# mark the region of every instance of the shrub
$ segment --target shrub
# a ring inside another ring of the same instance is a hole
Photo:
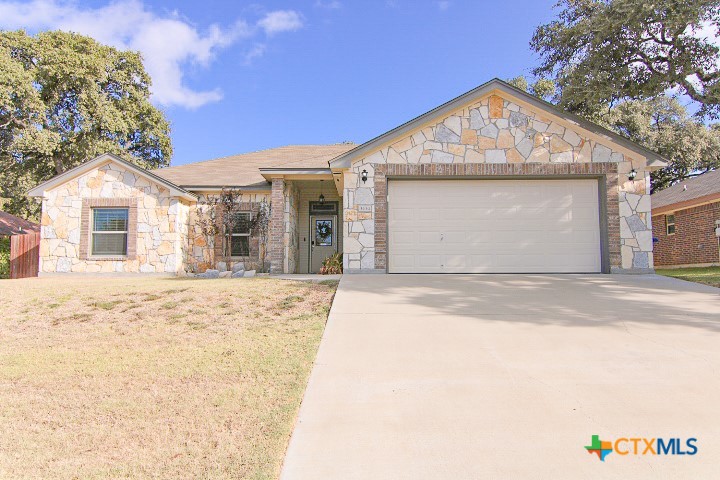
[[[330,256],[323,260],[321,268],[319,273],[324,275],[337,274],[342,274],[343,270],[343,264],[342,253],[338,252]]]
[[[0,237],[0,278],[9,278],[10,270],[10,237]]]

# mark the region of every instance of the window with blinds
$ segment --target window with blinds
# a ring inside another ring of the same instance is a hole
[[[236,212],[231,230],[228,236],[230,253],[231,257],[242,257],[249,256],[249,242],[251,226],[251,212]]]
[[[92,255],[97,256],[123,256],[127,255],[128,220],[128,208],[92,208]]]

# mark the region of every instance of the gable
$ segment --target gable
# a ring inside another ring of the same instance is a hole
[[[537,162],[555,162],[562,163],[591,161],[593,154],[601,161],[622,161],[620,156],[627,156],[637,161],[635,168],[651,169],[664,167],[664,159],[655,153],[618,135],[581,118],[558,110],[552,105],[517,89],[502,81],[495,79],[348,152],[331,161],[331,167],[337,169],[350,167],[353,163],[365,159],[363,163],[455,163],[486,162],[490,163]],[[502,149],[504,153],[490,152],[489,159],[471,153]],[[472,150],[468,158],[464,158],[468,150]]]
[[[137,166],[111,154],[104,154],[65,172],[37,186],[29,191],[28,195],[32,197],[42,197],[53,190],[73,182],[77,185],[77,181],[80,177],[99,171],[108,171],[122,172],[128,176],[124,178],[129,181],[131,177],[142,180],[144,184],[152,185],[156,188],[166,189],[170,196],[182,198],[193,202],[197,198],[189,192],[155,175],[143,168]]]

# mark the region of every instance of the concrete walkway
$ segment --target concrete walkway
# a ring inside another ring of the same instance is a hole
[[[464,479],[497,478],[569,479],[716,478],[720,464],[720,290],[658,276],[565,275],[561,276],[345,275],[341,281],[282,471],[282,480],[355,479]],[[584,449],[593,434],[610,441],[623,437],[697,438],[697,455],[608,455],[604,463]]]

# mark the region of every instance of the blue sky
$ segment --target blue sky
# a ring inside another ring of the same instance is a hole
[[[555,0],[481,1],[388,0],[366,1],[336,0],[272,1],[257,3],[214,0],[168,2],[135,0],[79,2],[36,0],[29,2],[0,2],[0,28],[24,28],[31,32],[57,28],[88,34],[106,43],[142,51],[155,82],[153,100],[171,120],[174,150],[173,165],[289,144],[335,143],[347,140],[362,143],[494,77],[505,78],[528,73],[537,61],[528,44],[535,27],[552,19]]]

